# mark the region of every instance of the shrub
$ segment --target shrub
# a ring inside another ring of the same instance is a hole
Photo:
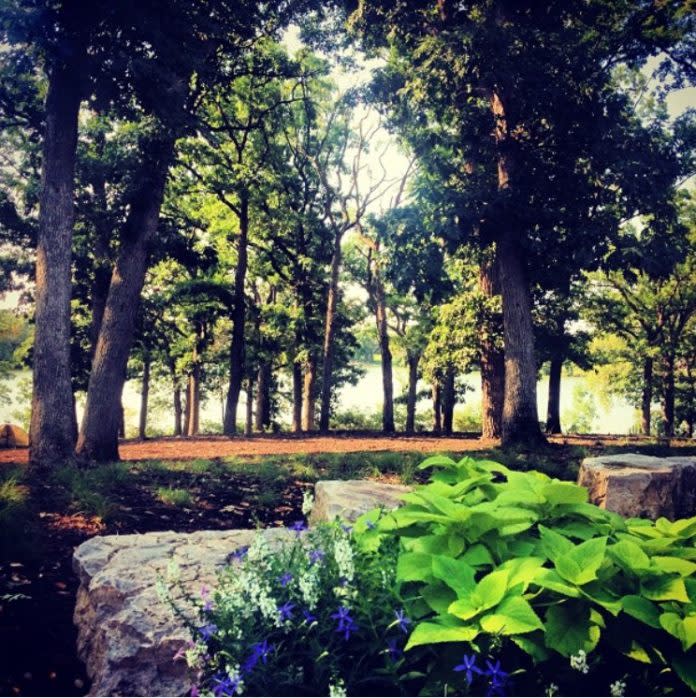
[[[200,615],[192,621],[195,639],[185,653],[201,689],[212,694],[357,695],[569,695],[678,694],[696,687],[696,518],[674,522],[622,518],[588,503],[585,489],[535,472],[515,472],[495,462],[434,456],[421,463],[420,469],[434,468],[430,483],[405,496],[405,505],[391,512],[375,510],[358,519],[351,535],[337,525],[314,529],[271,548],[261,536],[221,577],[215,593],[205,590],[195,604]]]
[[[684,691],[680,680],[696,690],[696,562],[696,518],[680,521],[627,519],[589,504],[585,488],[535,472],[516,472],[494,462],[436,456],[426,460],[420,468],[436,467],[430,483],[405,496],[406,505],[381,517],[373,531],[358,521],[363,546],[380,545],[385,537],[398,536],[401,548],[396,569],[400,593],[411,600],[408,613],[417,621],[405,649],[461,642],[470,651],[493,655],[515,673],[516,691],[541,694],[552,681],[567,693],[577,681],[577,668],[589,672],[576,691],[590,696],[604,693],[612,677],[617,692],[628,675],[631,691],[649,694]]]

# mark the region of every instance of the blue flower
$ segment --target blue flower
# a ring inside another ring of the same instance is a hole
[[[293,579],[293,575],[289,572],[285,572],[284,574],[279,577],[278,578],[279,584],[280,582],[281,587],[287,587],[287,586]]]
[[[340,526],[343,531],[347,534],[349,534],[351,533],[353,529],[352,526],[350,526],[346,524],[341,524]]]
[[[404,609],[396,610],[395,613],[397,624],[401,631],[408,634],[408,627],[413,622],[406,615]]]
[[[289,529],[295,531],[298,536],[302,532],[307,529],[307,524],[302,520],[296,520]]]
[[[308,625],[310,625],[315,622],[317,621],[317,617],[308,610],[304,609],[302,613],[305,620]]]
[[[291,620],[293,616],[293,609],[295,608],[295,604],[289,601],[280,606],[278,606],[277,609],[280,614],[280,620],[282,621]]]
[[[343,633],[346,641],[350,638],[351,633],[357,630],[358,626],[354,621],[350,615],[350,610],[345,606],[341,606],[336,613],[332,614],[331,618],[338,620],[338,624],[335,632]]]
[[[396,661],[403,655],[403,651],[398,646],[398,639],[393,638],[387,640],[387,648],[389,656],[392,661]]]
[[[241,674],[237,674],[232,678],[225,674],[220,673],[212,677],[214,684],[213,693],[216,696],[234,696],[239,690],[242,679]]]
[[[367,519],[369,520],[366,520],[366,525],[367,529],[372,530],[376,528],[376,524],[371,520]]]
[[[468,684],[472,683],[474,673],[479,674],[483,673],[476,665],[476,655],[464,655],[462,659],[462,663],[454,667],[454,672],[465,672],[465,677]]]
[[[309,558],[310,564],[317,564],[323,561],[325,557],[325,552],[321,549],[316,549],[309,552]]]
[[[218,627],[214,623],[210,623],[203,626],[198,629],[200,635],[205,642],[209,641],[214,634],[218,632]]]
[[[238,562],[244,560],[248,554],[249,546],[243,546],[233,551],[229,556],[228,554],[228,561],[232,562],[233,560]]]
[[[263,640],[262,642],[256,643],[252,646],[252,651],[251,653],[242,666],[242,670],[247,673],[252,671],[260,660],[264,664],[266,664],[268,656],[273,649],[273,645],[269,645],[268,640]]]
[[[503,671],[500,666],[500,661],[496,660],[494,664],[490,660],[486,660],[486,662],[488,669],[483,673],[490,678],[492,684],[503,685],[508,676],[508,673]]]

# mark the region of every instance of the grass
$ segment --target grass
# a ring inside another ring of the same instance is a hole
[[[184,489],[160,487],[156,491],[156,497],[162,502],[171,506],[186,508],[191,506],[193,504],[194,500],[190,492]]]

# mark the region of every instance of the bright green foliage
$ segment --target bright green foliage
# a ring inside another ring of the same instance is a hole
[[[367,530],[365,521],[376,518],[372,511],[356,527],[364,533],[364,546],[375,546],[394,534],[402,540],[397,575],[403,597],[412,599],[411,616],[418,620],[406,648],[458,641],[470,642],[473,649],[507,638],[536,662],[559,656],[570,657],[582,650],[603,658],[615,652],[635,660],[673,671],[694,690],[693,676],[683,668],[696,659],[692,649],[696,641],[696,518],[678,521],[627,519],[588,503],[586,489],[534,471],[519,473],[492,461],[476,461],[467,457],[458,462],[442,455],[425,460],[420,468],[434,468],[430,483],[405,496],[406,505],[381,517],[375,530]]]

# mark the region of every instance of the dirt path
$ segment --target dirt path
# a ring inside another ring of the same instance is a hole
[[[492,448],[499,445],[497,441],[480,439],[469,435],[442,437],[429,435],[403,436],[356,435],[352,434],[324,436],[296,436],[284,434],[275,436],[266,435],[232,438],[221,436],[205,436],[186,438],[165,437],[144,441],[130,440],[121,442],[120,451],[121,458],[128,461],[151,460],[187,460],[199,458],[208,459],[238,456],[260,456],[294,454],[374,452],[383,451],[415,451],[425,453],[474,451]],[[603,444],[638,444],[646,442],[639,437],[620,437],[608,435],[572,435],[550,438],[551,443],[575,446],[599,446]],[[1,449],[0,454],[0,463],[27,462],[28,449]],[[674,440],[672,446],[686,445],[690,442],[678,443]]]

